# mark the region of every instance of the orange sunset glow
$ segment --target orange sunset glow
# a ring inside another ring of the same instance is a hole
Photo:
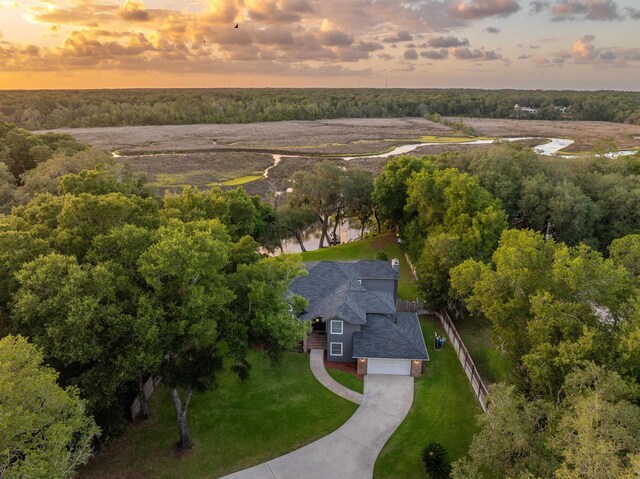
[[[640,51],[634,33],[640,23],[640,10],[633,0],[437,0],[406,1],[386,0],[195,0],[172,2],[161,0],[66,0],[1,0],[0,5],[0,89],[30,88],[217,87],[384,87],[432,87],[637,89],[640,84]]]

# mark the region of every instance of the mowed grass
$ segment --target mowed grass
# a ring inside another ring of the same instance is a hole
[[[331,432],[344,423],[355,411],[356,405],[333,394],[318,382],[310,371],[308,354],[286,353],[279,367],[272,367],[265,353],[253,351],[248,355],[252,368],[250,378],[243,383],[229,371],[221,375],[217,389],[193,395],[189,411],[189,425],[196,447],[186,455],[178,456],[173,449],[179,433],[168,389],[162,388],[155,393],[151,402],[153,418],[146,422],[131,426],[105,453],[99,455],[80,471],[80,478],[213,478],[258,464],[291,451]]]
[[[362,240],[302,253],[302,257],[304,261],[319,261],[323,260],[334,261],[354,260],[363,259],[377,259],[377,254],[381,251],[385,252],[390,261],[393,258],[398,258],[400,262],[400,277],[398,289],[398,295],[401,299],[410,300],[415,300],[419,295],[418,287],[407,262],[405,256],[392,233],[385,234]]]
[[[481,377],[486,384],[509,381],[509,375],[512,365],[511,363],[494,344],[491,337],[491,325],[489,321],[483,318],[465,318],[462,320],[456,321],[455,326],[468,350],[471,355]]]
[[[450,460],[454,461],[466,454],[474,434],[477,430],[476,416],[482,412],[454,350],[447,344],[443,350],[435,351],[431,345],[434,332],[444,335],[444,331],[436,317],[428,316],[420,321],[430,355],[430,361],[425,363],[425,370],[423,376],[415,380],[414,402],[409,414],[384,447],[375,464],[374,475],[375,479],[418,478],[424,477],[420,456],[425,445],[430,442],[439,442],[446,448]]]
[[[476,415],[482,412],[454,350],[448,345],[442,350],[436,352],[430,344],[435,332],[445,335],[437,318],[429,316],[420,321],[431,359],[426,365],[423,376],[415,380],[414,402],[408,416],[386,444],[376,462],[374,473],[374,478],[420,478],[424,476],[420,459],[421,450],[429,441],[439,442],[445,446],[452,461],[466,454],[476,429]],[[399,297],[410,300],[418,297],[418,289],[405,257],[392,234],[386,234],[365,240],[308,252],[302,254],[304,261],[374,259],[379,251],[385,251],[389,258],[398,257],[401,263],[401,272],[399,284]]]
[[[364,383],[363,379],[347,372],[342,370],[331,368],[327,368],[329,375],[338,382],[348,388],[359,393],[363,393],[364,387]]]

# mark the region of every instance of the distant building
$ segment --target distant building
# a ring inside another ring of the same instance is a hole
[[[561,112],[559,113],[565,114],[568,108],[569,107],[561,106],[555,106],[555,110]]]
[[[524,113],[533,114],[537,114],[538,112],[538,110],[539,109],[522,106],[518,105],[520,104],[515,104],[514,107],[514,109],[520,111]]]

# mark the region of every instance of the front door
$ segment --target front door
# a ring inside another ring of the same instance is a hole
[[[316,318],[312,320],[312,330],[313,332],[326,333],[326,323],[321,320],[323,319],[319,318]]]

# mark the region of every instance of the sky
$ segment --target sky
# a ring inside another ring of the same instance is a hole
[[[576,89],[580,90],[640,90],[640,0],[173,0],[0,0],[0,89],[100,88],[335,87]]]

